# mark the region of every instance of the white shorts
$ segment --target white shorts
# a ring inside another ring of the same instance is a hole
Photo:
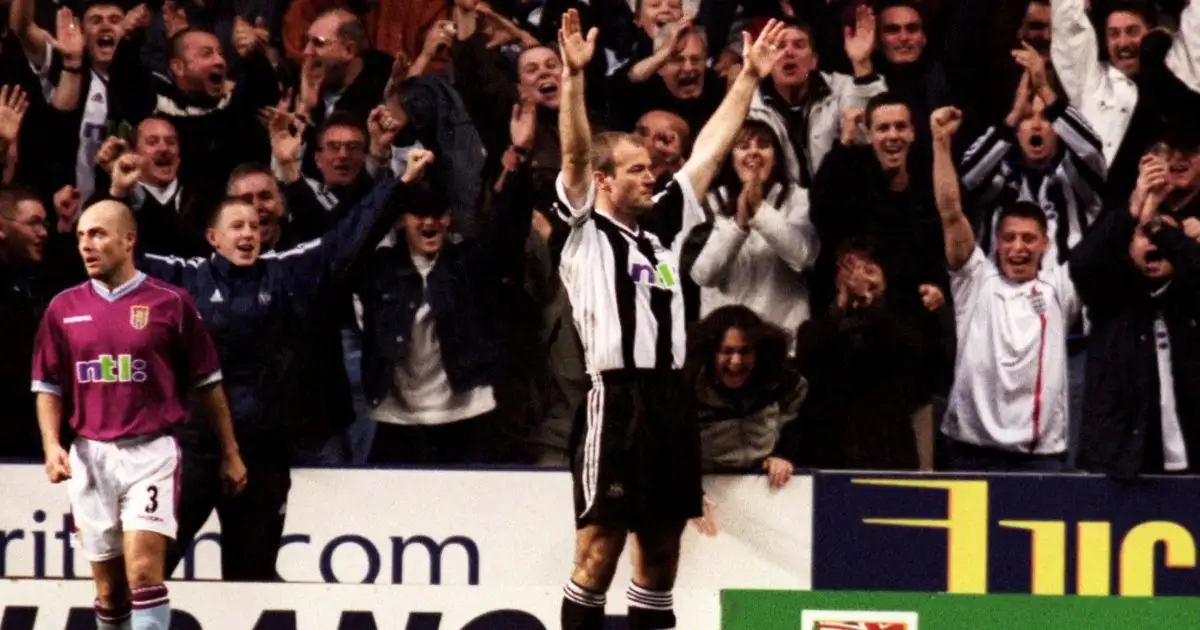
[[[123,555],[123,533],[127,531],[151,531],[173,539],[177,532],[177,503],[181,464],[181,457],[177,441],[171,436],[157,436],[105,442],[76,438],[70,450],[71,477],[67,482],[69,498],[78,538],[85,556],[92,562],[101,562]]]

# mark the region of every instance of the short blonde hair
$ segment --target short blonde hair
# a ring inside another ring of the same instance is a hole
[[[592,140],[591,165],[593,170],[602,172],[607,175],[614,175],[616,165],[614,156],[616,148],[623,142],[627,142],[637,147],[643,146],[642,139],[635,134],[624,132],[602,132],[594,136]]]

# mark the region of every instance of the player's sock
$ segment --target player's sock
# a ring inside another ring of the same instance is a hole
[[[167,587],[161,584],[132,589],[132,609],[130,630],[168,630],[170,626],[170,611]]]
[[[94,603],[97,630],[128,630],[131,608],[129,602],[109,608],[104,607],[97,598]]]
[[[573,581],[568,581],[565,587],[561,615],[562,630],[602,630],[604,623],[604,609],[606,601],[605,594],[592,592],[578,585]]]
[[[628,606],[628,626],[630,630],[668,630],[676,627],[676,620],[673,610],[673,597],[671,591],[658,591],[647,589],[631,582],[627,592]]]

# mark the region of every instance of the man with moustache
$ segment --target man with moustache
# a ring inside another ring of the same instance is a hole
[[[1197,332],[1197,312],[1200,284],[1195,273],[1200,247],[1179,229],[1177,220],[1162,206],[1172,187],[1169,162],[1152,152],[1142,158],[1137,188],[1127,204],[1114,204],[1070,255],[1071,277],[1089,313],[1093,349],[1089,352],[1084,411],[1078,466],[1085,471],[1128,477],[1140,474],[1194,473],[1200,448],[1200,336]]]
[[[690,152],[691,138],[690,128],[685,120],[672,112],[660,110],[654,110],[646,113],[639,118],[633,132],[644,141],[644,145],[651,156],[651,171],[658,182],[667,183],[664,179],[673,176],[682,166]]]
[[[138,252],[167,253],[184,257],[204,256],[210,251],[202,236],[211,202],[216,195],[204,192],[201,186],[184,182],[180,176],[180,140],[173,125],[163,117],[152,117],[144,120],[138,125],[132,147],[127,147],[124,141],[115,137],[108,139],[97,154],[97,183],[103,188],[94,195],[93,202],[104,199],[115,199],[127,204],[135,214],[139,227]],[[132,178],[126,173],[115,173],[120,168],[136,169],[138,177]],[[132,159],[119,160],[126,153],[132,153]]]
[[[995,263],[986,257],[976,243],[974,232],[964,212],[950,143],[963,118],[956,108],[941,108],[932,115],[930,123],[934,144],[934,192],[943,230],[945,259],[950,269],[958,344],[954,380],[941,430],[948,439],[948,461],[950,470],[1003,472],[1026,471],[1056,472],[1064,470],[1068,415],[1067,332],[1080,315],[1080,302],[1065,265],[1041,266],[1049,243],[1045,214],[1037,204],[1016,201],[1001,209],[997,218],[997,249]]]
[[[795,184],[802,187],[809,187],[822,162],[841,136],[842,111],[865,107],[869,99],[885,91],[883,79],[873,71],[871,57],[875,47],[875,16],[868,7],[860,7],[857,12],[855,29],[846,29],[844,47],[853,67],[853,76],[820,72],[809,26],[791,22],[785,32],[784,57],[756,92],[750,115],[751,119],[767,122],[780,140],[789,175]]]

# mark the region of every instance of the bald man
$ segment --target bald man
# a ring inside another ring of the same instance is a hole
[[[90,560],[97,589],[95,603],[97,630],[168,630],[170,623],[170,608],[163,567],[168,540],[176,535],[175,495],[180,456],[171,428],[187,420],[186,391],[193,388],[199,408],[209,417],[222,444],[223,458],[221,473],[230,492],[238,492],[245,485],[245,471],[233,433],[216,352],[191,299],[182,289],[144,276],[132,263],[137,230],[131,210],[121,202],[103,201],[85,209],[77,225],[78,242],[89,280],[57,295],[46,310],[35,340],[32,384],[45,457],[45,470],[51,483],[65,482],[83,553]],[[68,452],[61,443],[60,429],[67,408],[70,423],[77,435]]]

